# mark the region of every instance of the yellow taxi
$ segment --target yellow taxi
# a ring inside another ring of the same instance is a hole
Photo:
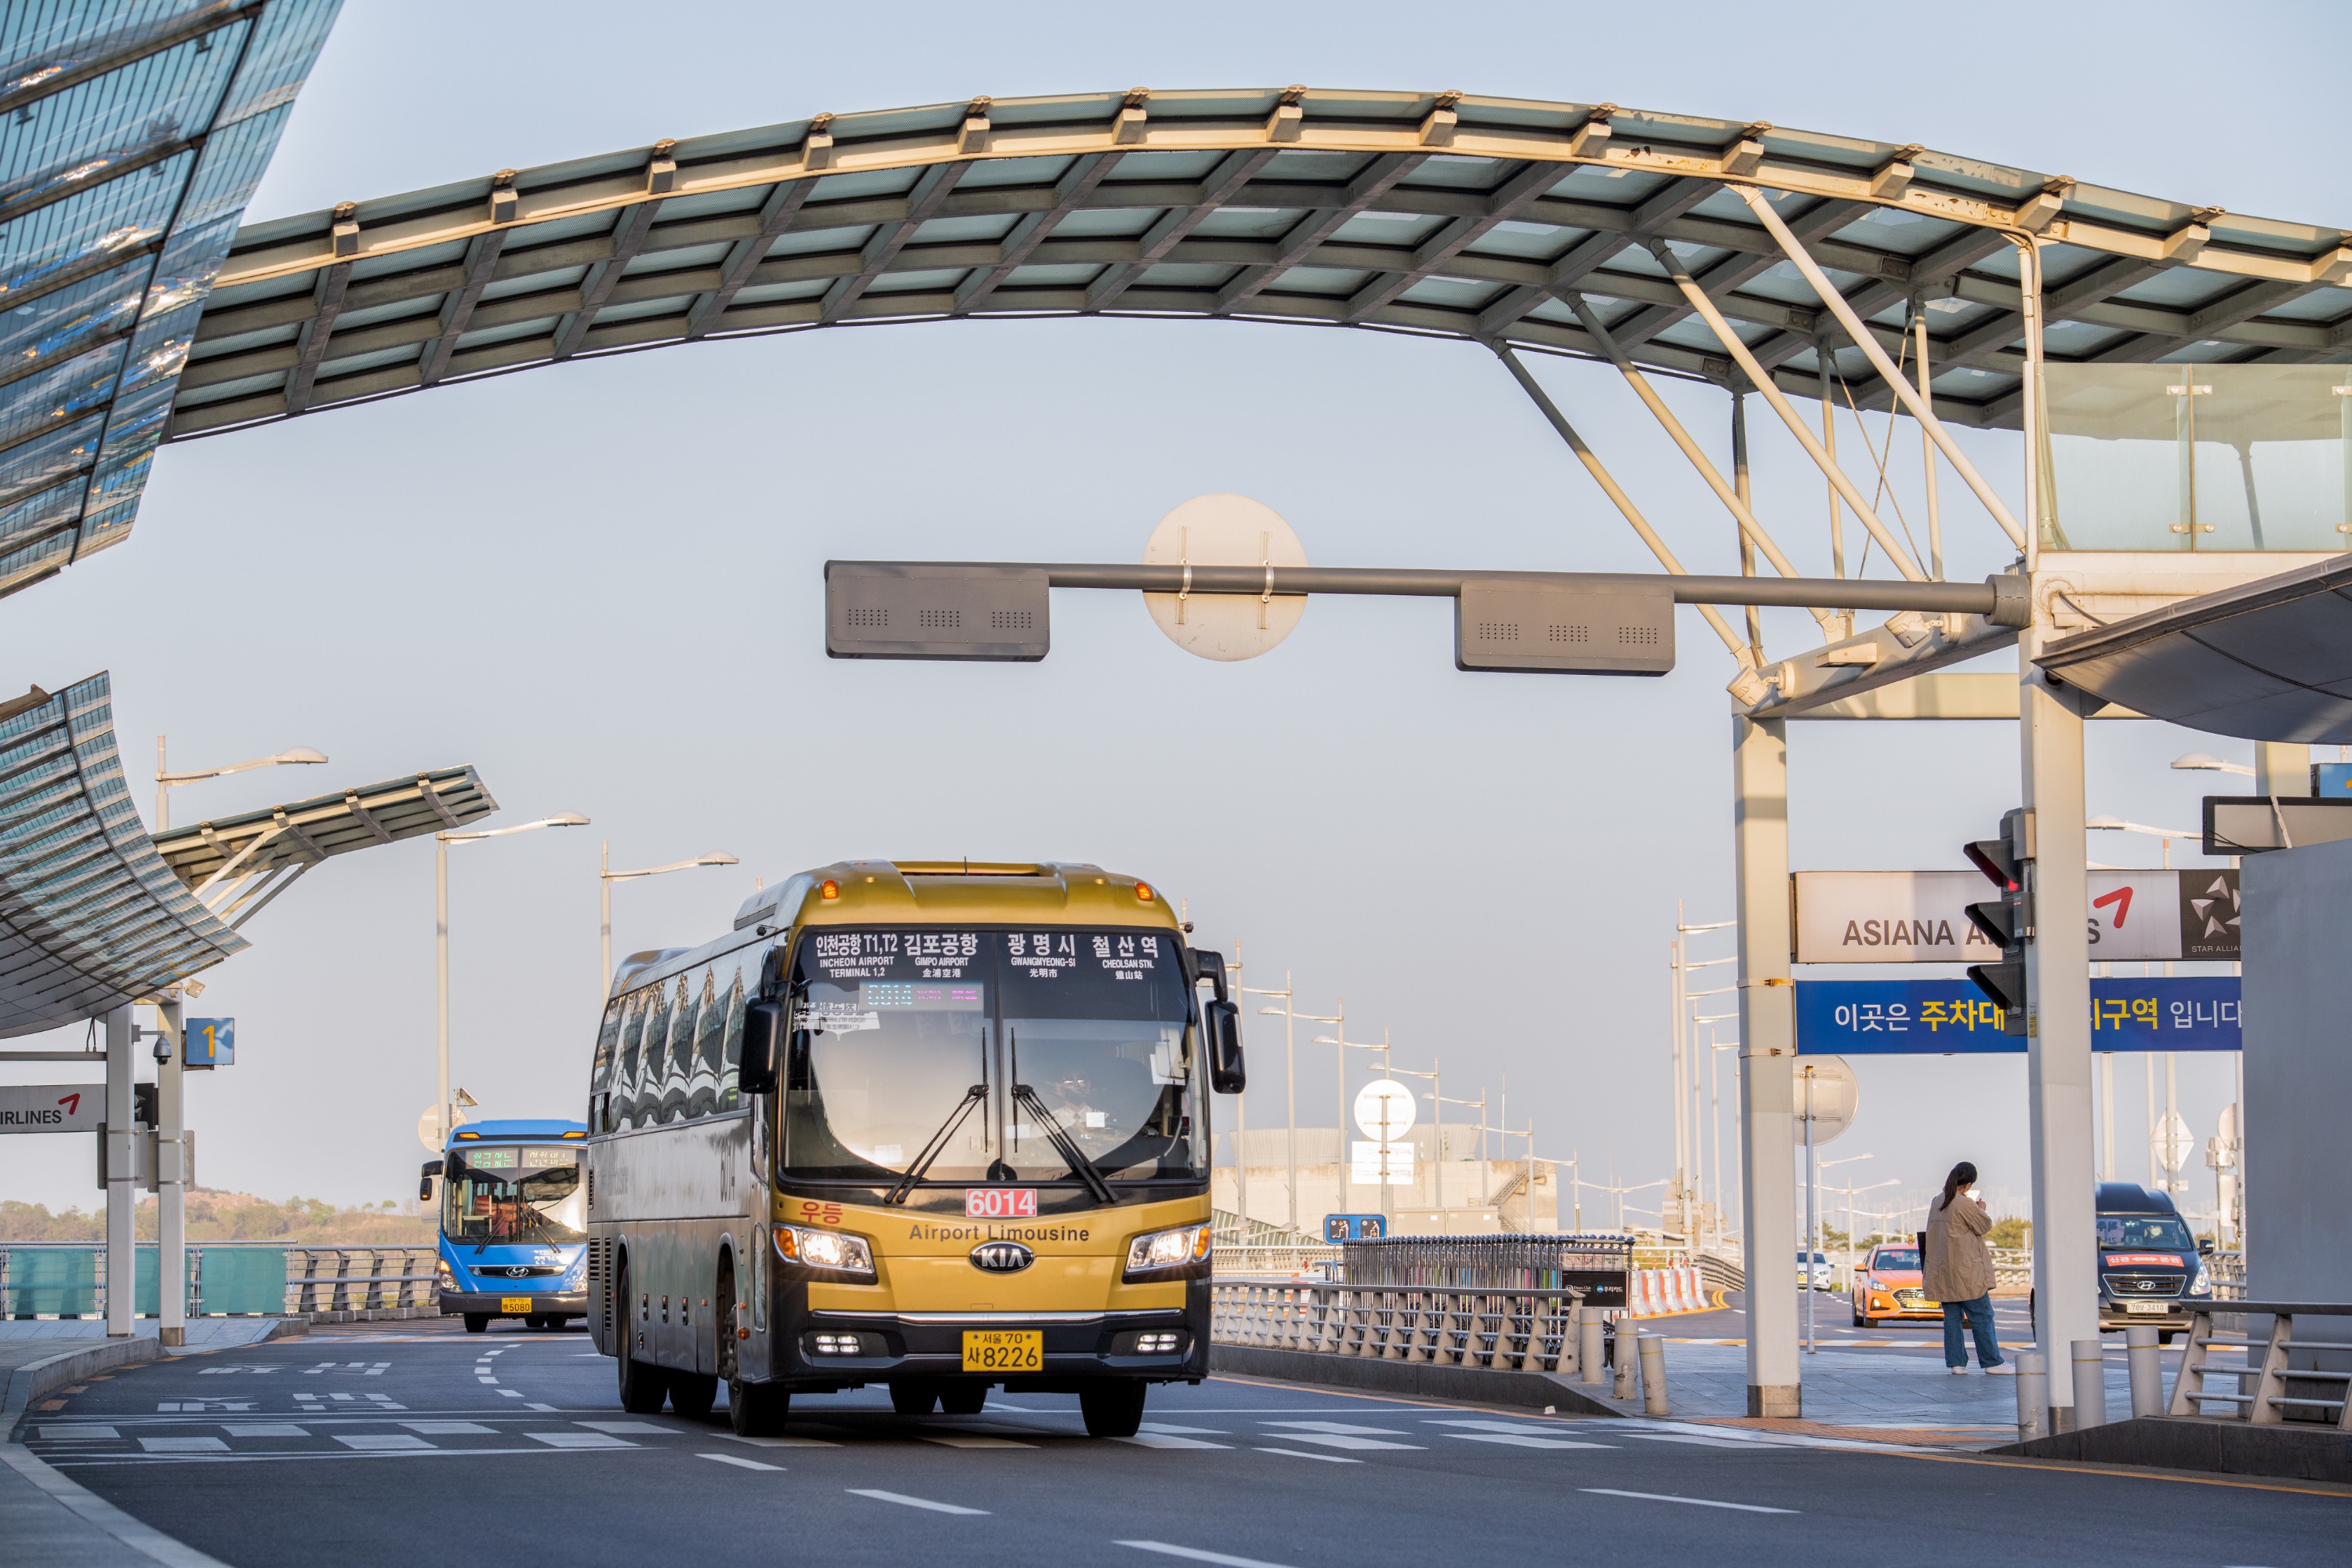
[[[1865,1328],[1887,1321],[1942,1321],[1941,1302],[1928,1299],[1924,1292],[1921,1258],[1917,1247],[1910,1245],[1880,1245],[1856,1268],[1852,1289],[1853,1324]]]

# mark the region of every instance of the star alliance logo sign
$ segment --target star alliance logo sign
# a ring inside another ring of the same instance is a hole
[[[2238,872],[2233,869],[2184,870],[2180,872],[2182,957],[2189,959],[2235,959],[2240,955],[2241,900]]]

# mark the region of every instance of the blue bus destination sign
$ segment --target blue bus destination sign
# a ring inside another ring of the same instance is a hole
[[[2001,1034],[1995,1005],[1965,978],[1892,981],[1797,981],[1795,1003],[1799,1054],[1947,1054],[2026,1051],[2026,1037]],[[2091,978],[2092,1048],[2095,1051],[2236,1050],[2242,1048],[2240,978],[2232,976]]]

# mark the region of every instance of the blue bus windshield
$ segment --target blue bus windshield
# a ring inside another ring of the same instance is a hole
[[[481,1245],[577,1243],[584,1240],[584,1208],[576,1146],[525,1143],[518,1145],[470,1145],[449,1151],[444,1173],[443,1235],[453,1242]]]

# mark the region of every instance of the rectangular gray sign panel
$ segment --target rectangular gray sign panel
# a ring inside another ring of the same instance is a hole
[[[105,1090],[101,1085],[21,1085],[0,1087],[0,1133],[90,1131],[98,1129],[105,1118]]]
[[[1661,675],[1670,672],[1675,663],[1674,604],[1671,588],[1663,583],[1569,583],[1497,580],[1465,582],[1456,601],[1456,667],[1466,671]]]
[[[827,565],[827,654],[841,658],[1040,661],[1050,646],[1048,577],[1043,567],[830,562]]]

